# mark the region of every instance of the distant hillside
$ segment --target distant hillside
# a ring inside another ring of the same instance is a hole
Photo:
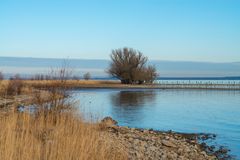
[[[240,76],[240,62],[228,63],[221,63],[199,62],[177,61],[165,61],[153,60],[148,63],[155,65],[161,77],[233,77]],[[8,75],[19,73],[25,75],[30,75],[38,73],[45,73],[49,72],[50,68],[61,67],[64,61],[63,59],[58,59],[36,58],[29,58],[7,57],[0,57],[0,71],[1,71]],[[86,72],[90,72],[94,77],[106,77],[108,76],[105,71],[108,67],[110,62],[109,60],[96,60],[74,59],[65,60],[74,71],[76,75],[82,75]]]

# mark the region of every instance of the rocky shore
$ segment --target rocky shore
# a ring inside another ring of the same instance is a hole
[[[105,131],[107,131],[109,135],[114,141],[118,141],[125,149],[127,153],[130,160],[136,160],[134,159],[143,160],[208,160],[223,159],[218,157],[214,152],[211,153],[207,151],[208,147],[203,145],[198,142],[198,134],[186,134],[170,132],[163,132],[151,130],[123,127],[117,126],[117,122],[109,117],[102,119],[102,122],[105,127]]]

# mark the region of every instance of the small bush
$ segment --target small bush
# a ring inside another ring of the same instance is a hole
[[[2,72],[0,72],[0,83],[4,78],[4,76]]]
[[[20,75],[16,74],[16,75],[11,78],[10,78],[9,82],[7,86],[6,93],[7,91],[7,95],[12,95],[10,96],[17,95],[21,94],[21,90],[23,86],[23,83],[21,78]]]
[[[90,80],[91,76],[92,75],[88,72],[83,75],[84,80]]]
[[[4,78],[4,77],[1,71],[0,74],[0,97],[3,97],[5,93],[5,85],[3,85],[2,81]]]

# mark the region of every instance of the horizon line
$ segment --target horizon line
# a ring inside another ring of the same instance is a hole
[[[102,60],[109,61],[112,59],[102,59],[98,58],[94,59],[88,58],[69,58],[71,57],[63,58],[47,57],[32,57],[24,56],[20,57],[12,56],[0,56],[0,58],[22,58],[37,59],[48,59],[63,60]],[[222,64],[226,63],[240,63],[240,61],[226,61],[224,62],[220,61],[222,62],[212,61],[203,61],[187,60],[173,60],[157,59],[149,59],[149,61],[158,61],[173,62],[187,62],[185,63],[189,62],[202,63],[219,63],[217,64],[222,63]]]

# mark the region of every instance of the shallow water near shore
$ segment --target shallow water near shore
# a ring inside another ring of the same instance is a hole
[[[240,91],[216,90],[186,90],[136,89],[85,89],[83,90],[74,90],[73,98],[79,101],[79,109],[83,112],[86,117],[91,117],[92,120],[96,118],[100,119],[106,116],[110,116],[114,119],[118,121],[119,125],[140,128],[152,128],[156,130],[163,130],[165,131],[172,130],[176,132],[193,133],[212,133],[217,135],[217,139],[212,142],[214,144],[227,146],[231,150],[230,154],[235,156],[239,160],[240,158]]]

